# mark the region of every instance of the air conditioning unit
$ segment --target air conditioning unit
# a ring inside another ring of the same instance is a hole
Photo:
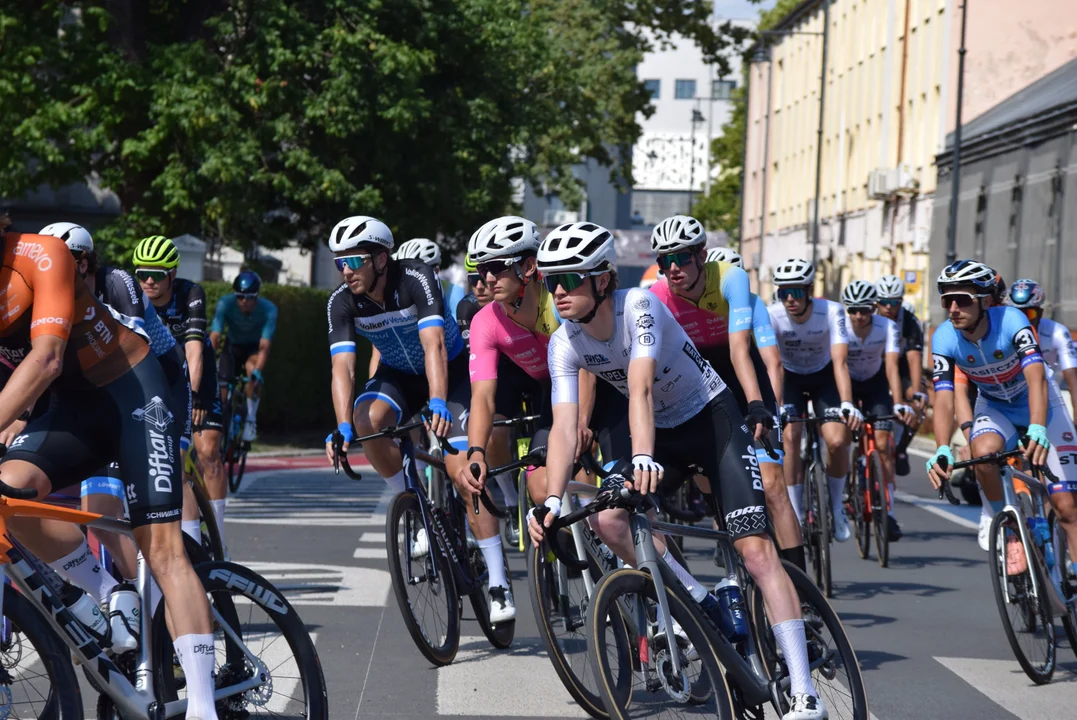
[[[887,186],[888,175],[889,171],[885,169],[876,169],[869,172],[868,185],[868,194],[871,199],[878,200],[884,200],[889,198],[891,194]]]
[[[893,194],[915,194],[919,188],[919,182],[915,177],[913,171],[912,166],[907,163],[902,163],[896,168],[888,172],[887,188]]]

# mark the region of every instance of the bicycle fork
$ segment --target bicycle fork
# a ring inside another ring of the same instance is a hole
[[[649,520],[643,512],[630,515],[630,520],[636,554],[637,568],[649,572],[655,587],[658,606],[658,617],[665,631],[670,650],[669,654],[674,677],[684,678],[685,674],[682,667],[672,619],[658,557],[653,541],[652,530]],[[647,647],[647,639],[645,634],[638,637],[642,655]],[[646,633],[646,621],[638,626],[637,632]],[[640,609],[644,604],[640,603]]]
[[[1065,615],[1068,611],[1066,604],[1052,581],[1054,573],[1058,571],[1057,562],[1051,579],[1046,583],[1047,588],[1041,587],[1039,573],[1033,571],[1035,559],[1032,551],[1034,540],[1014,487],[1012,475],[1008,475],[1007,481],[1002,483],[1003,487],[1005,505],[1002,512],[1007,513],[1016,519],[1016,523],[1027,565],[1031,584],[1036,597],[1047,597],[1054,611]],[[1033,507],[1041,517],[1045,517],[1043,510],[1043,499],[1038,493],[1039,487],[1031,491]],[[1009,594],[1005,593],[1008,603]]]

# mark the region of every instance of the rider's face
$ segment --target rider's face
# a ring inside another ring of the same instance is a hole
[[[517,274],[518,272],[525,277],[534,272],[535,264],[535,258],[526,258],[496,274],[490,273],[485,278],[490,284],[493,299],[499,302],[514,302],[517,298],[524,283]]]
[[[237,300],[237,304],[241,312],[248,314],[252,312],[257,302],[257,296],[253,295],[245,296],[237,294],[236,298]]]
[[[865,307],[852,307],[847,309],[847,314],[849,318],[850,324],[855,330],[862,330],[872,324],[873,308],[869,306]]]
[[[671,289],[678,294],[685,291],[696,283],[703,268],[702,258],[703,250],[687,252],[671,253],[660,257],[659,262]]]
[[[566,291],[563,285],[558,285],[553,294],[558,313],[563,319],[574,320],[586,316],[595,306],[595,295],[588,277],[584,282],[571,291]],[[599,292],[603,292],[609,282],[609,274],[604,274],[592,277]]]
[[[785,288],[779,290],[779,299],[783,304],[788,313],[794,315],[800,315],[805,312],[810,301],[810,292],[811,288],[805,286],[797,288],[788,288],[791,292],[785,292]]]
[[[954,288],[941,296],[942,308],[947,312],[948,318],[957,330],[973,330],[977,325],[984,308],[986,307],[977,288],[973,287],[967,288]]]
[[[483,307],[493,301],[494,297],[492,289],[481,276],[475,273],[469,283],[478,303],[479,307]]]
[[[387,261],[384,252],[373,255],[368,252],[358,253],[354,250],[336,252],[337,260],[348,259],[348,262],[338,262],[338,266],[349,289],[354,294],[361,294],[369,292],[377,282],[377,276],[375,272],[375,265],[383,269]],[[357,268],[352,267],[357,263],[357,258],[361,259],[361,266]]]
[[[878,314],[884,317],[892,320],[896,320],[901,304],[900,300],[896,301],[885,300],[879,302],[876,306]]]
[[[162,276],[160,272],[156,272],[151,268],[147,268],[148,272],[139,272],[136,268],[136,276],[143,292],[152,301],[161,298],[171,289],[172,277],[172,272],[168,271],[164,271]]]

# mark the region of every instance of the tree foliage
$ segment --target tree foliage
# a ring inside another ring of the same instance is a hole
[[[441,234],[459,243],[479,223],[510,208],[514,177],[571,197],[578,191],[570,166],[587,158],[609,166],[613,178],[631,182],[630,147],[641,133],[637,118],[651,113],[651,103],[634,71],[645,52],[677,35],[696,41],[724,72],[728,50],[744,36],[741,30],[711,27],[706,0],[430,0],[152,0],[25,0],[0,7],[0,107],[4,108],[7,141],[0,155],[0,197],[16,198],[43,185],[57,187],[88,178],[119,195],[124,214],[98,234],[107,254],[120,255],[142,235],[194,233],[216,243],[277,246],[294,238],[311,247],[342,217],[359,213],[381,216],[402,236]]]

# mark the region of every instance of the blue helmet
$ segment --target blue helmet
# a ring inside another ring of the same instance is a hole
[[[1045,300],[1045,294],[1039,283],[1031,279],[1019,279],[1014,282],[1009,291],[1008,299],[1010,304],[1019,308],[1041,308]]]
[[[254,271],[248,270],[242,270],[235,279],[232,285],[234,292],[245,294],[258,294],[261,287],[261,279]]]

